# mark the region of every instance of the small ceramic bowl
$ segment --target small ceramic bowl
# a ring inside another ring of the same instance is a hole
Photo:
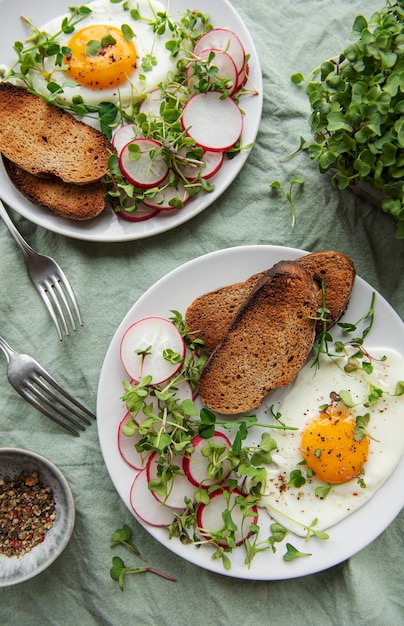
[[[31,451],[13,448],[0,448],[0,479],[17,476],[24,472],[38,472],[40,482],[52,488],[56,511],[56,517],[51,527],[46,533],[43,541],[21,556],[8,556],[0,551],[0,587],[6,587],[28,580],[45,570],[62,552],[69,542],[74,527],[75,517],[74,501],[70,487],[66,479],[59,469],[50,461],[41,455]]]

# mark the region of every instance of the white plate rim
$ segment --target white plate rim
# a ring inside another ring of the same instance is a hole
[[[124,413],[116,383],[124,379],[125,374],[119,361],[119,340],[127,326],[145,315],[168,315],[171,309],[181,310],[176,304],[174,285],[181,284],[182,301],[191,301],[197,295],[225,284],[241,280],[284,259],[294,259],[308,252],[290,247],[260,245],[249,245],[223,249],[203,255],[187,262],[161,278],[135,302],[116,330],[106,354],[100,374],[97,401],[97,425],[101,449],[108,472],[120,497],[137,520],[129,503],[128,470],[118,453],[117,445],[111,444],[111,416],[118,411],[117,423]],[[286,563],[280,558],[284,551],[284,544],[279,546],[276,555],[266,552],[256,556],[249,570],[241,561],[234,562],[230,571],[225,571],[221,563],[191,546],[184,546],[175,540],[169,540],[165,530],[150,527],[138,520],[145,529],[164,546],[186,560],[207,570],[230,577],[253,580],[278,580],[296,578],[325,570],[348,559],[368,545],[381,534],[400,512],[404,504],[404,494],[400,486],[404,478],[404,457],[380,490],[366,504],[330,530],[331,540],[324,542],[312,538],[309,543],[293,535],[293,545],[305,552],[310,552],[313,556]],[[376,293],[376,314],[373,329],[367,340],[367,346],[396,348],[404,357],[404,324],[398,315],[385,299],[364,280],[357,276],[346,316],[349,321],[356,321],[368,308],[372,292]],[[360,534],[354,531],[360,527]],[[184,297],[184,278],[186,284]]]
[[[0,186],[2,200],[12,208],[29,220],[53,232],[79,240],[99,242],[118,242],[138,240],[157,235],[175,228],[188,221],[215,203],[235,179],[243,167],[252,149],[242,152],[233,159],[225,163],[222,169],[215,178],[217,188],[211,193],[202,192],[179,211],[162,212],[160,215],[143,222],[131,223],[117,217],[109,207],[99,216],[87,222],[76,222],[65,219],[41,207],[34,205],[19,193],[10,182],[0,158]],[[261,120],[263,101],[263,86],[261,68],[254,42],[242,19],[228,0],[204,0],[200,10],[211,15],[213,24],[219,26],[227,26],[235,31],[240,37],[251,56],[250,69],[251,79],[259,95],[242,97],[241,105],[246,114],[244,119],[243,138],[244,145],[254,144]],[[37,14],[41,24],[67,11],[67,0],[41,0],[35,7],[26,0],[16,0],[9,7],[4,0],[0,0],[0,14],[3,35],[0,41],[0,64],[10,64],[15,58],[11,47],[16,38],[22,39],[25,32],[19,22],[19,15],[23,13],[35,21]],[[182,11],[190,6],[189,0],[169,0],[171,13]],[[163,5],[167,5],[168,0],[159,0]]]

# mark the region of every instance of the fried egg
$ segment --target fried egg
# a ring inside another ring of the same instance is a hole
[[[74,26],[74,31],[70,33],[61,31],[61,23],[70,16],[62,16],[49,21],[40,29],[51,35],[60,32],[54,39],[61,47],[70,49],[71,53],[65,54],[62,66],[56,64],[57,56],[45,57],[43,72],[32,68],[30,74],[34,89],[40,94],[49,96],[48,83],[53,82],[63,87],[63,93],[57,96],[62,104],[70,104],[75,96],[80,95],[86,104],[95,105],[104,102],[120,103],[124,105],[130,103],[131,99],[154,89],[167,78],[167,73],[175,71],[175,63],[165,45],[171,37],[170,31],[160,35],[155,34],[149,22],[155,21],[155,13],[166,10],[160,3],[141,0],[132,3],[114,3],[109,0],[95,0],[84,5],[92,11]],[[143,19],[133,19],[129,10],[124,10],[127,5],[131,8],[136,8]],[[148,67],[143,66],[148,59]],[[134,36],[128,36],[128,32]]]
[[[297,376],[290,392],[280,406],[281,420],[288,426],[297,430],[273,431],[278,447],[272,455],[272,464],[267,467],[267,477],[262,502],[271,517],[296,534],[304,536],[314,520],[318,520],[314,528],[321,531],[335,525],[360,507],[372,497],[397,466],[404,451],[404,396],[394,395],[397,382],[404,380],[404,358],[392,349],[375,349],[369,349],[372,359],[373,371],[367,374],[363,369],[348,373],[343,370],[347,359],[333,359],[321,354],[319,369],[314,369],[310,363],[306,364]],[[370,392],[377,389],[380,396],[376,403],[366,407]]]

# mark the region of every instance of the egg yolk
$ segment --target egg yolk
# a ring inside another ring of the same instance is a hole
[[[358,476],[368,456],[369,440],[366,436],[360,441],[355,440],[354,431],[356,420],[345,406],[337,403],[329,405],[325,410],[319,414],[308,424],[303,432],[301,440],[301,453],[306,462],[307,467],[311,469],[319,480],[332,484],[344,483]]]
[[[77,31],[71,38],[68,45],[71,50],[71,55],[65,57],[65,63],[69,66],[66,72],[73,80],[82,85],[94,89],[104,89],[116,87],[126,82],[136,67],[137,54],[134,42],[126,40],[121,30],[113,26],[99,25],[92,25]]]

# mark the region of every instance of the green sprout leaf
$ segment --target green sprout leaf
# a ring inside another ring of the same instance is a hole
[[[292,561],[300,557],[307,557],[312,555],[309,553],[304,553],[300,551],[291,544],[287,542],[286,546],[287,552],[283,555],[283,559],[286,561]]]

